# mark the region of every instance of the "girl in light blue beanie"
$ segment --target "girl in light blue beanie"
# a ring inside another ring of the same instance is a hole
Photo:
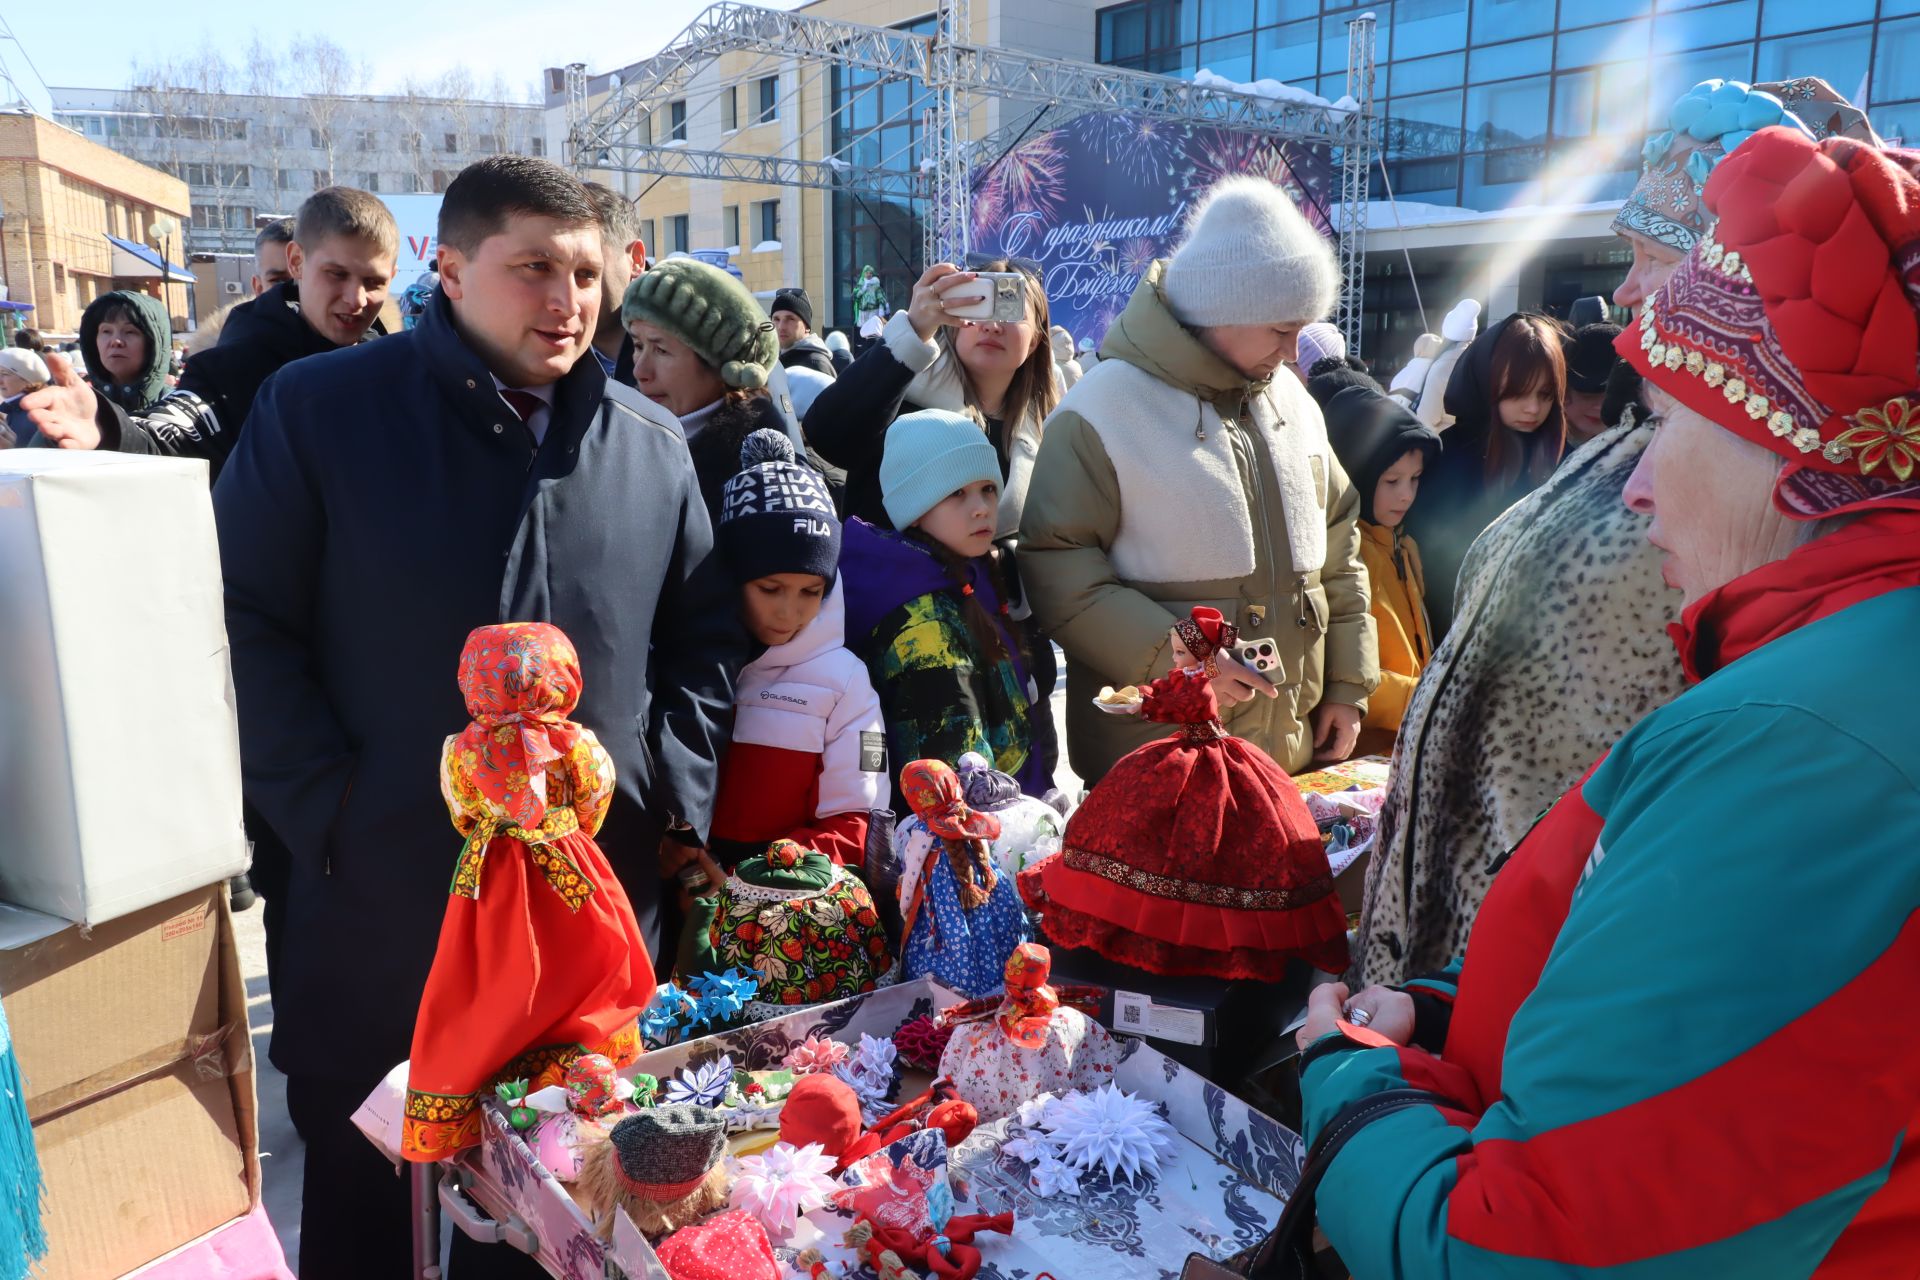
[[[1032,741],[1032,708],[1041,698],[1029,681],[1020,630],[1009,618],[992,556],[1002,472],[995,451],[977,422],[955,412],[924,410],[902,415],[887,429],[879,475],[884,509],[895,530],[883,530],[855,517],[845,525],[840,565],[846,601],[847,645],[864,659],[882,705],[898,812],[905,812],[896,781],[901,768],[914,760],[937,759],[952,764],[969,750],[987,757],[997,769],[1015,776],[1027,794],[1043,798],[1052,783]]]

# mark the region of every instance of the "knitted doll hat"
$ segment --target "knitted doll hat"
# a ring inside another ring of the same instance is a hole
[[[725,1122],[717,1113],[703,1106],[686,1104],[660,1106],[638,1112],[614,1125],[606,1142],[588,1151],[578,1184],[597,1212],[607,1213],[615,1204],[626,1210],[643,1232],[654,1237],[684,1226],[724,1204],[731,1184],[722,1161],[726,1148]]]
[[[780,431],[765,427],[750,434],[741,447],[741,470],[724,484],[716,538],[734,580],[741,585],[777,573],[815,574],[831,586],[837,573],[842,528],[824,480],[808,466],[798,463],[792,441]]]
[[[1786,458],[1774,504],[1788,516],[1807,520],[1883,506],[1920,507],[1920,154],[1877,149],[1843,137],[1816,143],[1801,131],[1776,127],[1757,134],[1712,174],[1704,199],[1714,223],[1617,343],[1617,350],[1649,381],[1715,423]]]
[[[1339,278],[1334,252],[1326,237],[1313,227],[1278,186],[1264,178],[1242,175],[1221,180],[1205,194],[1194,215],[1186,238],[1164,269],[1163,288],[1168,305],[1181,322],[1190,327],[1315,321],[1329,314],[1336,300]]]
[[[730,388],[752,390],[764,388],[779,352],[771,321],[743,283],[721,269],[691,258],[675,258],[662,262],[635,277],[625,293],[622,309],[622,323],[629,326],[637,321],[659,326],[685,343],[718,372],[723,383]]]
[[[987,480],[1001,482],[1000,466],[994,449],[980,425],[962,414],[936,409],[925,409],[899,416],[886,431],[880,474],[884,510],[896,529],[905,530],[951,494],[971,484]]]

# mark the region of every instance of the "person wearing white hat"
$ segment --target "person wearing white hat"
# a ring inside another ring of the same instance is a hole
[[[44,361],[36,351],[22,347],[0,349],[0,413],[4,413],[4,422],[0,422],[0,448],[29,446],[40,441],[30,419],[18,406],[18,397],[47,385],[51,380],[51,375]]]
[[[1089,783],[1158,730],[1098,712],[1092,701],[1102,685],[1142,684],[1170,667],[1167,638],[1174,621],[1198,604],[1222,609],[1247,641],[1273,640],[1281,658],[1271,678],[1220,654],[1215,688],[1228,730],[1257,744],[1290,772],[1351,753],[1368,695],[1379,681],[1375,633],[1358,539],[1359,495],[1331,452],[1319,408],[1285,365],[1296,358],[1298,334],[1333,309],[1339,277],[1331,245],[1271,182],[1242,176],[1218,183],[1201,202],[1185,240],[1170,259],[1152,264],[1103,341],[1100,361],[1071,389],[1047,424],[1021,523],[1022,572],[1036,616],[1068,657],[1068,743],[1072,768]]]

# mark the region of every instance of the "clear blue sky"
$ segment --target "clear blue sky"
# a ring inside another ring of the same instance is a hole
[[[369,65],[371,92],[393,91],[409,76],[428,81],[462,63],[484,87],[498,72],[518,94],[535,85],[543,68],[584,60],[594,72],[613,69],[654,53],[700,12],[710,0],[648,0],[537,5],[529,0],[303,0],[274,4],[253,0],[194,0],[190,3],[102,0],[76,7],[45,0],[27,5],[14,0],[0,9],[17,42],[0,33],[0,61],[32,102],[44,112],[48,101],[28,59],[51,86],[124,87],[134,63],[168,55],[187,55],[209,42],[235,62],[241,59],[256,30],[289,39],[306,31],[323,34]],[[792,8],[798,0],[759,0],[770,7]],[[0,85],[0,99],[14,96]]]

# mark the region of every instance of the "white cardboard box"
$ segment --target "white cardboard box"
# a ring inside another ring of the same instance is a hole
[[[0,898],[87,925],[99,924],[237,873],[246,867],[237,736],[217,544],[204,462],[29,448],[0,452],[0,816]]]

